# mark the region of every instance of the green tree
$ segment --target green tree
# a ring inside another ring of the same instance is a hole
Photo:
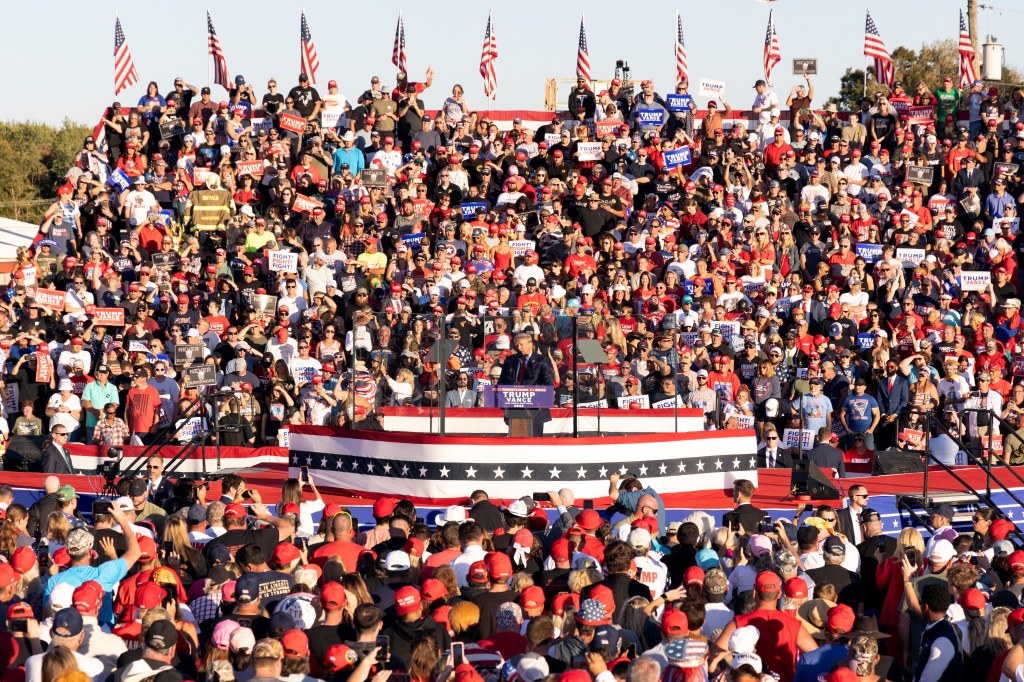
[[[66,120],[57,128],[36,122],[18,122],[0,123],[0,215],[29,222],[40,221],[47,206],[56,196],[56,188],[63,183],[68,170],[73,164],[75,155],[82,146],[82,141],[89,132],[88,127]]]
[[[955,84],[958,80],[959,58],[956,41],[949,39],[924,43],[918,51],[902,46],[895,48],[891,53],[895,71],[895,78],[903,83],[904,89],[911,95],[915,92],[918,83],[924,82],[932,92],[940,87],[944,77],[952,77]],[[842,110],[857,109],[860,98],[864,95],[864,69],[847,68],[840,80],[839,93],[828,100]],[[1002,83],[996,84],[1003,92],[1008,88],[1021,83],[1023,79],[1020,70],[1004,65]],[[867,96],[873,98],[875,92],[887,93],[888,89],[876,83],[873,66],[868,66]]]

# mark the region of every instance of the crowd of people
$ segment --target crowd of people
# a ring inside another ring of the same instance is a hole
[[[274,510],[236,474],[222,479],[219,500],[204,482],[165,480],[161,458],[150,458],[146,478],[121,480],[116,500],[99,500],[86,524],[75,489],[56,477],[72,471],[69,441],[110,447],[150,442],[168,429],[230,445],[285,445],[290,424],[378,426],[380,406],[489,407],[494,385],[541,382],[553,386],[558,406],[703,409],[708,428],[757,428],[759,466],[785,467],[804,455],[841,473],[870,473],[876,452],[927,445],[937,460],[957,464],[963,447],[985,447],[993,460],[1024,462],[1017,253],[1024,139],[1021,91],[918,83],[912,96],[899,83],[849,114],[814,106],[810,79],[781,97],[759,80],[748,121],[721,100],[698,104],[683,82],[661,95],[647,79],[595,92],[580,78],[562,112],[532,130],[516,118],[507,131],[467,103],[461,85],[445,97],[401,74],[390,90],[378,78],[352,103],[330,81],[323,96],[303,77],[284,95],[272,79],[261,100],[241,75],[223,102],[180,78],[165,96],[153,82],[134,108],[114,102],[104,117],[101,139],[87,138],[32,247],[23,249],[0,308],[0,346],[6,358],[2,427],[14,445],[44,436],[45,497],[28,509],[0,487],[5,516],[0,530],[3,679],[54,680],[408,680],[597,682],[707,679],[853,682],[1022,677],[1024,554],[1008,540],[1014,525],[989,508],[974,512],[974,534],[953,531],[949,506],[932,509],[930,540],[911,527],[889,538],[862,485],[851,486],[846,507],[818,506],[774,522],[751,504],[753,485],[736,482],[736,510],[719,524],[702,512],[666,526],[660,496],[633,475],[612,476],[607,514],[577,505],[571,489],[495,506],[484,491],[426,521],[408,500],[378,499],[372,527],[360,527],[349,512],[323,499],[312,480],[289,479]],[[577,346],[598,340],[607,362],[583,362]],[[212,421],[236,426],[207,434]]]
[[[662,96],[648,79],[593,92],[582,78],[568,95],[567,110],[532,130],[516,118],[507,131],[468,104],[459,84],[446,99],[400,73],[391,91],[377,78],[351,103],[331,80],[324,96],[303,77],[283,95],[272,78],[261,100],[241,75],[223,102],[179,77],[165,96],[153,82],[134,108],[115,101],[104,118],[101,145],[90,135],[43,222],[36,243],[22,250],[0,313],[7,368],[2,428],[21,436],[48,435],[107,446],[149,442],[162,429],[177,425],[183,441],[207,433],[209,422],[227,418],[240,427],[219,436],[228,445],[285,445],[290,424],[380,426],[378,407],[388,405],[493,406],[493,385],[522,380],[502,371],[509,356],[525,354],[541,365],[561,407],[700,408],[710,428],[758,428],[762,444],[771,429],[786,436],[785,449],[809,450],[822,427],[855,470],[870,471],[874,451],[916,444],[921,430],[968,440],[1015,433],[1024,405],[1017,341],[1021,329],[1016,258],[1024,142],[1021,91],[921,84],[909,95],[900,83],[849,114],[813,107],[813,82],[794,86],[784,102],[764,81],[757,81],[749,121],[713,99],[702,113],[684,81]],[[1024,441],[1013,435],[990,456],[1024,462]],[[604,347],[606,363],[583,362],[576,346],[594,339]],[[222,390],[228,393],[204,411],[183,412],[198,396]],[[444,337],[457,342],[447,362],[430,353]],[[937,456],[954,464],[959,448],[942,440]],[[187,371],[198,363],[214,366],[200,383]]]
[[[702,510],[668,524],[659,492],[631,472],[608,479],[612,507],[599,512],[567,488],[497,504],[481,489],[463,503],[427,513],[406,499],[379,497],[372,505],[372,522],[360,524],[349,510],[321,495],[313,478],[284,481],[280,503],[269,507],[241,475],[230,474],[215,482],[167,479],[162,458],[149,457],[144,477],[120,480],[116,499],[98,498],[85,515],[76,490],[56,476],[46,477],[43,497],[28,507],[15,502],[12,487],[0,484],[0,659],[2,680],[37,682],[176,682],[180,681],[335,682],[787,682],[921,682],[1016,679],[1024,673],[1024,554],[1011,540],[1015,525],[992,508],[978,507],[968,533],[953,529],[954,511],[943,503],[930,510],[930,538],[910,526],[891,536],[865,485],[850,485],[844,507],[806,504],[776,520],[752,503],[757,490],[749,480],[735,481],[732,508],[718,520]]]

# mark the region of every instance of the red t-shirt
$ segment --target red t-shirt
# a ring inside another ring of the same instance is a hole
[[[125,418],[130,430],[134,433],[149,433],[158,420],[161,401],[159,393],[155,387],[147,385],[143,390],[133,386],[128,392],[126,402]]]
[[[797,639],[802,626],[798,619],[789,613],[759,608],[748,614],[734,616],[737,627],[753,625],[759,630],[760,634],[756,647],[756,652],[770,671],[779,675],[780,682],[792,682],[798,656]]]

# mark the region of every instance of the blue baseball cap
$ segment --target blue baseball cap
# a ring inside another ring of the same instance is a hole
[[[251,603],[259,599],[260,580],[254,574],[246,573],[237,579],[234,594],[236,602],[241,603]]]

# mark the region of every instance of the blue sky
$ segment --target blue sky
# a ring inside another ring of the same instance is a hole
[[[558,3],[524,0],[493,6],[499,50],[497,109],[541,109],[546,77],[573,78],[580,10],[585,7],[592,76],[610,79],[616,58],[628,60],[634,78],[652,78],[659,92],[667,91],[674,76],[674,18],[677,7],[682,12],[691,81],[704,77],[726,81],[726,99],[735,106],[750,107],[753,81],[760,77],[763,41],[769,8],[774,8],[783,60],[773,79],[782,99],[798,79],[790,74],[793,57],[818,58],[817,103],[836,93],[844,68],[862,66],[864,12],[869,9],[890,52],[900,44],[915,48],[925,41],[957,37],[958,8],[965,5],[955,0],[820,3],[809,0],[779,0],[769,5],[752,0],[674,3]],[[36,120],[57,124],[64,118],[91,124],[113,99],[113,24],[117,9],[142,82],[120,94],[122,103],[136,102],[149,80],[156,80],[163,95],[177,75],[204,86],[209,78],[204,14],[209,5],[232,76],[241,72],[262,96],[268,76],[275,76],[284,91],[295,83],[299,68],[299,4],[252,0],[240,11],[237,3],[178,1],[170,5],[55,2],[19,3],[0,48],[8,96],[0,100],[0,120]],[[437,107],[456,82],[463,83],[471,107],[486,109],[478,67],[488,5],[466,0],[450,0],[444,3],[419,2],[404,7],[409,65],[413,77],[420,80],[428,64],[437,72],[435,85],[426,95],[427,107]],[[364,89],[375,73],[391,86],[396,71],[390,62],[398,5],[391,3],[331,3],[310,1],[304,6],[321,63],[317,81],[325,92],[328,79],[338,79],[341,92],[352,98]],[[980,37],[994,33],[1006,47],[1006,64],[1024,66],[1023,47],[1011,37],[1024,34],[1024,6],[1017,0],[991,0],[1006,11],[980,10]],[[223,98],[224,91],[215,86],[214,98]]]

